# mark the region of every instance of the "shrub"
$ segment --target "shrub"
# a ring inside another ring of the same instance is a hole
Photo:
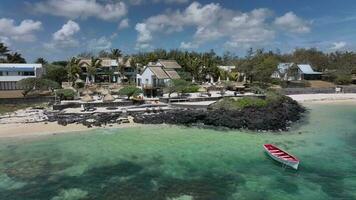
[[[125,86],[125,87],[119,90],[118,94],[121,95],[126,95],[128,98],[129,100],[131,96],[136,96],[142,93],[142,90],[136,87],[137,86],[128,85],[130,86]]]
[[[352,80],[351,75],[344,74],[340,74],[338,75],[337,75],[335,80],[334,81],[335,84],[342,85],[346,85],[351,84]]]
[[[58,83],[54,81],[48,79],[40,78],[34,78],[30,77],[32,78],[26,78],[21,80],[17,82],[17,86],[22,89],[25,90],[21,93],[25,96],[29,93],[36,90],[38,91],[49,90],[53,91],[52,90],[60,87]]]
[[[56,95],[62,100],[73,100],[76,95],[76,92],[71,89],[58,89],[60,90],[56,90]]]
[[[200,87],[197,85],[189,85],[191,86],[186,86],[186,87],[182,89],[182,93],[193,93],[198,92]]]

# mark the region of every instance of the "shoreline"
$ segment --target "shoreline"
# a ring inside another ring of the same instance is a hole
[[[290,95],[286,95],[292,98],[294,100],[300,103],[336,103],[345,101],[352,102],[356,103],[356,93],[341,93],[335,94],[337,93],[329,94],[324,94],[318,93],[320,94],[304,94]]]
[[[69,124],[65,126],[57,124],[57,122],[50,122],[46,123],[42,122],[37,122],[35,123],[20,123],[4,124],[0,124],[0,139],[21,138],[25,138],[38,137],[55,135],[59,134],[74,133],[79,132],[90,131],[98,129],[119,128],[124,128],[137,127],[141,125],[134,123],[122,124],[117,124],[109,126],[97,127],[89,128],[81,124]]]
[[[147,126],[144,124],[138,124],[133,122],[126,124],[114,124],[106,126],[89,128],[81,124],[69,124],[65,126],[61,125],[56,122],[37,122],[33,123],[16,123],[0,124],[0,139],[13,138],[28,138],[35,137],[48,136],[60,134],[80,132],[91,131],[96,129],[119,128],[126,128],[142,126]],[[308,94],[288,95],[288,96],[302,104],[351,104],[356,105],[356,94],[350,93],[346,94],[342,93],[343,94]]]

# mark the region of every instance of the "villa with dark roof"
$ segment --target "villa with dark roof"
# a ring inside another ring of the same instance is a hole
[[[142,73],[137,75],[137,79],[136,80],[137,86],[141,87],[144,92],[145,97],[146,96],[156,96],[160,95],[163,91],[163,89],[167,83],[174,79],[180,79],[180,77],[176,70],[181,68],[181,67],[176,61],[172,60],[159,60],[155,63],[150,63],[146,66],[145,67]]]
[[[306,64],[286,63],[281,63],[277,66],[277,70],[273,73],[271,77],[274,78],[280,79],[286,81],[311,80],[320,80],[323,73],[314,71],[310,64]]]

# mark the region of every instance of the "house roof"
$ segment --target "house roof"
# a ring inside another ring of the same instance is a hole
[[[166,69],[168,70],[164,70],[171,79],[180,79],[180,77],[178,73],[173,69],[168,69],[170,70]]]
[[[170,78],[166,72],[160,67],[156,67],[150,66],[152,67],[147,67],[147,69],[150,69],[155,76],[159,79],[170,79]]]
[[[158,60],[158,61],[164,68],[169,69],[178,69],[183,68],[174,60]]]
[[[303,74],[323,74],[319,72],[315,72],[309,64],[299,64],[297,65],[300,70],[301,70]]]

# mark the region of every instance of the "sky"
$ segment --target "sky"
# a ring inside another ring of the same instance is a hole
[[[64,60],[83,52],[95,52],[114,48],[118,48],[127,54],[153,50],[157,48],[172,49],[177,49],[202,52],[212,49],[220,55],[227,51],[243,57],[249,48],[263,48],[267,50],[279,50],[284,53],[292,52],[296,48],[317,48],[325,52],[352,50],[356,50],[356,5],[354,0],[194,0],[47,0],[0,0],[0,41],[8,45],[10,49],[21,53],[30,63],[40,56],[50,61]]]

